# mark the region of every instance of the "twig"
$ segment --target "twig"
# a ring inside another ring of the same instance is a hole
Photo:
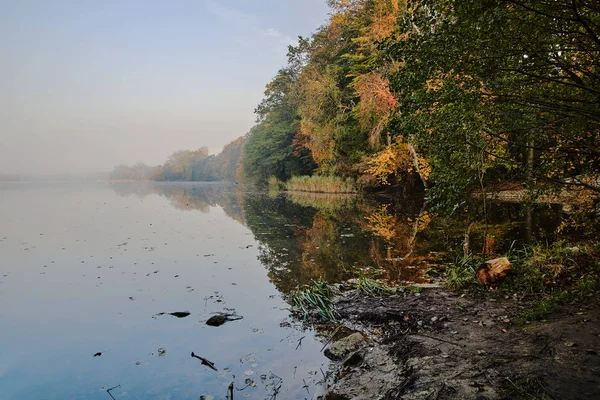
[[[304,388],[308,391],[306,392],[310,394],[309,387],[309,386],[306,382],[304,378],[303,379],[304,384],[303,388]]]
[[[322,373],[323,377],[323,381],[324,383],[327,379],[327,377],[323,371],[321,367],[320,369],[321,374]]]
[[[202,364],[207,366],[215,371],[219,372],[217,371],[219,370],[215,367],[214,363],[206,359],[195,354],[193,353],[195,352],[191,352],[191,357],[196,358],[202,361]]]
[[[120,384],[118,385],[113,387],[106,390],[106,391],[113,400],[116,400],[112,394],[110,392],[115,389],[121,387]]]
[[[276,400],[277,395],[278,395],[280,390],[281,390],[283,379],[280,377],[272,373],[271,374],[271,379],[274,378],[278,378],[279,380],[276,385],[273,381],[273,392],[271,395],[270,400]],[[270,384],[266,385],[269,386]]]
[[[306,337],[304,336],[302,337],[298,340],[298,343],[295,349],[295,350],[299,350],[298,349],[301,345],[302,344],[302,340]]]
[[[413,335],[421,336],[442,342],[450,344],[461,347],[466,347],[465,345],[458,343],[435,337],[420,333],[413,333]]]
[[[340,325],[332,334],[323,346],[320,351],[323,351],[328,344],[330,343],[333,338],[343,326],[344,325]]]

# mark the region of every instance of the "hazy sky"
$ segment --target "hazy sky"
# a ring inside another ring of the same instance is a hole
[[[160,164],[176,149],[195,149],[206,144],[212,152],[218,152],[227,142],[246,133],[254,122],[253,110],[262,97],[265,85],[285,63],[287,46],[297,35],[307,36],[326,21],[328,10],[323,0],[0,0],[0,173],[53,173],[110,170],[115,164],[142,161],[151,164]]]

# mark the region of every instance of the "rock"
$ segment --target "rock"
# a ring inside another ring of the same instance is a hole
[[[339,340],[328,345],[324,352],[325,356],[332,360],[340,360],[352,351],[357,349],[365,340],[364,336],[360,333],[357,332]]]
[[[209,318],[206,322],[207,325],[217,327],[222,325],[226,322],[242,319],[244,317],[240,316],[236,316],[232,314],[218,314]]]
[[[206,323],[207,325],[212,326],[219,326],[227,322],[227,317],[224,315],[216,315],[211,317],[206,321]]]
[[[364,359],[364,358],[360,351],[355,351],[347,357],[345,361],[344,360],[343,365],[347,367],[351,367],[359,365]]]
[[[499,281],[507,276],[511,269],[511,265],[509,261],[506,257],[496,258],[498,259],[489,260],[484,263],[480,265],[476,273],[476,278],[479,283],[483,285],[490,285]]]
[[[190,312],[188,311],[184,311],[180,312],[175,312],[169,313],[169,315],[174,316],[178,318],[184,318],[190,315]]]

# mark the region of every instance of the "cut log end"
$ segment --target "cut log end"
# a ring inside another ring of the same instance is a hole
[[[503,279],[507,276],[511,269],[511,265],[509,260],[505,257],[489,260],[484,263],[480,265],[476,273],[476,278],[479,283],[483,285],[491,285],[496,283]]]

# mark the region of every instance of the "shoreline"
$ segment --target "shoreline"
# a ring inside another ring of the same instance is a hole
[[[445,288],[428,288],[415,292],[406,290],[382,297],[367,297],[359,295],[353,290],[346,292],[335,300],[341,324],[352,331],[361,333],[366,339],[360,348],[345,355],[343,359],[336,362],[336,371],[327,388],[327,395],[317,396],[313,399],[357,400],[362,399],[487,399],[532,398],[567,399],[592,398],[600,393],[600,307],[595,304],[572,306],[542,322],[526,324],[515,323],[519,313],[527,304],[515,299],[481,299],[464,297]]]

